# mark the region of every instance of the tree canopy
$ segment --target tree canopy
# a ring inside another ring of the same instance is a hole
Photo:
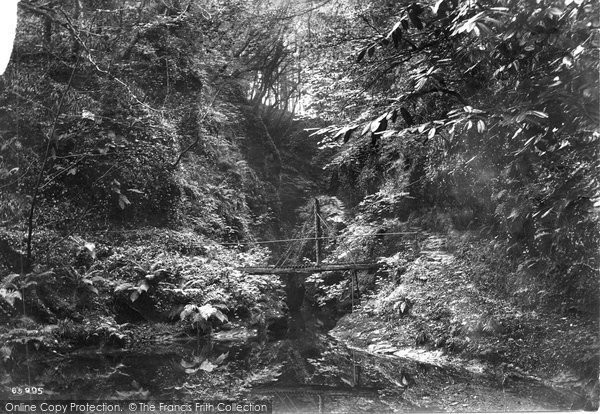
[[[597,272],[598,218],[598,45],[598,5],[590,1],[442,1],[432,2],[358,2],[333,19],[332,26],[346,29],[322,32],[319,46],[338,56],[337,70],[324,65],[316,69],[314,89],[325,83],[329,86],[315,94],[315,107],[329,116],[333,124],[316,132],[324,135],[323,146],[339,147],[339,154],[330,166],[338,185],[347,188],[357,186],[364,191],[353,201],[380,204],[379,213],[397,215],[402,209],[426,206],[468,211],[468,220],[489,227],[506,242],[509,253],[526,258],[526,266],[538,268],[539,277],[555,277],[570,288]]]

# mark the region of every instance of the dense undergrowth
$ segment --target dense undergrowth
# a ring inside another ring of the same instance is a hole
[[[266,251],[254,249],[245,252],[228,249],[194,233],[163,229],[147,228],[134,231],[100,235],[86,241],[79,236],[64,240],[57,234],[46,234],[48,246],[58,239],[62,250],[53,255],[54,263],[50,262],[47,267],[37,266],[32,273],[7,275],[2,281],[5,329],[16,326],[25,321],[63,326],[76,325],[87,334],[92,334],[86,326],[91,323],[107,327],[103,321],[110,320],[112,328],[125,323],[182,321],[182,329],[203,334],[211,330],[210,322],[207,326],[200,324],[216,314],[219,326],[230,320],[244,320],[263,329],[267,328],[265,320],[280,318],[285,310],[281,283],[273,276],[253,277],[242,274],[236,267],[260,263],[265,260]],[[207,317],[192,318],[202,305],[209,305]]]
[[[418,229],[417,235],[382,236],[380,241],[374,244],[356,243],[355,249],[365,256],[370,252],[377,252],[383,268],[373,274],[359,272],[357,285],[353,286],[352,275],[325,275],[311,280],[323,307],[335,303],[350,313],[341,319],[333,331],[334,335],[356,346],[380,354],[390,354],[411,358],[461,358],[460,365],[483,362],[485,371],[494,376],[502,386],[508,381],[533,380],[560,389],[569,390],[567,396],[573,409],[596,409],[599,389],[597,379],[600,344],[597,337],[597,313],[585,305],[585,301],[577,302],[563,296],[553,296],[551,292],[556,292],[555,280],[538,278],[527,271],[518,260],[510,260],[496,241],[480,231],[454,230],[443,232],[414,227],[420,220],[415,219],[403,224],[386,227],[381,223],[374,225],[351,226],[354,235],[375,234],[382,228],[407,231]]]

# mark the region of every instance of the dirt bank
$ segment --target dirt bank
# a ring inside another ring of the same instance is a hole
[[[484,240],[464,236],[444,236],[428,234],[416,258],[403,269],[401,276],[378,281],[376,291],[363,297],[360,305],[351,313],[342,318],[332,333],[349,345],[375,353],[422,360],[448,366],[471,367],[493,378],[501,390],[519,381],[533,381],[560,391],[570,401],[568,409],[598,409],[598,357],[597,322],[593,315],[524,306],[510,297],[503,297],[490,282],[493,278],[489,273],[496,271],[484,260],[474,261],[472,252],[485,252]],[[453,401],[442,399],[444,409],[486,410],[494,408],[462,403],[452,405]],[[478,393],[472,387],[459,391],[459,400]],[[529,409],[518,405],[510,407],[503,403],[495,408],[524,410]]]

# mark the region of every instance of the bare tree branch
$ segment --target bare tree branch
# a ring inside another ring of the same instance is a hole
[[[75,73],[79,64],[79,56],[72,70],[68,83],[65,88],[62,95],[55,115],[50,133],[48,137],[45,151],[41,167],[36,181],[35,188],[31,203],[28,219],[28,227],[27,246],[26,257],[28,262],[31,262],[31,252],[33,225],[33,219],[35,212],[35,208],[37,204],[38,196],[41,186],[40,185],[44,175],[46,165],[49,157],[51,145],[55,134],[58,121],[60,115],[67,95],[71,87],[74,76]]]

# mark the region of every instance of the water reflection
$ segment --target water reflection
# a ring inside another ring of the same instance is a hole
[[[68,399],[189,399],[238,398],[245,397],[273,399],[276,408],[282,410],[319,411],[356,399],[356,405],[372,404],[380,398],[380,390],[393,390],[388,380],[377,371],[369,368],[369,361],[354,351],[346,349],[325,333],[331,326],[331,321],[298,312],[291,317],[287,334],[280,339],[256,338],[242,342],[236,341],[217,341],[204,339],[160,345],[135,352],[105,349],[82,350],[67,356],[43,356],[32,354],[29,359],[17,352],[0,367],[2,378],[0,389],[2,399],[12,397],[11,387],[31,385],[45,388],[43,398]]]
[[[467,390],[476,382],[480,388],[483,380],[463,371],[396,358],[387,358],[348,349],[325,333],[333,324],[325,318],[305,313],[295,313],[288,324],[288,333],[279,339],[259,338],[242,341],[197,340],[158,345],[137,352],[112,350],[89,350],[63,357],[43,358],[34,355],[27,360],[24,355],[15,354],[11,360],[0,366],[0,397],[11,398],[10,387],[17,385],[32,385],[44,387],[43,399],[153,399],[182,401],[196,399],[272,399],[275,412],[366,412],[413,411],[421,409],[436,410],[435,400],[452,387],[459,386]],[[497,385],[489,383],[490,390]]]

